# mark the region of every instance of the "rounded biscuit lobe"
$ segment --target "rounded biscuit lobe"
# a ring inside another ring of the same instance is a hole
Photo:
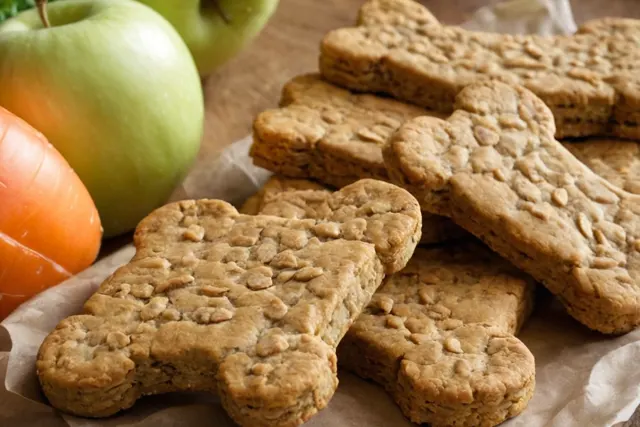
[[[130,407],[139,398],[133,385],[135,364],[120,348],[109,351],[100,351],[106,344],[107,331],[114,328],[105,328],[104,320],[91,316],[80,315],[71,317],[61,322],[57,327],[44,341],[38,353],[37,369],[43,391],[52,405],[58,408],[67,408],[69,403],[74,401],[72,413],[97,417],[108,416],[121,409]]]
[[[639,254],[635,245],[640,233],[640,196],[626,192],[598,176],[567,151],[554,137],[553,119],[549,108],[528,89],[497,82],[485,82],[469,86],[458,95],[455,113],[446,121],[420,118],[406,123],[392,138],[384,153],[393,180],[406,188],[419,199],[422,209],[451,217],[456,223],[483,240],[494,250],[537,279],[561,300],[571,315],[590,328],[606,333],[625,333],[640,324]],[[473,132],[480,126],[500,136],[495,144],[487,144],[486,134]],[[506,116],[518,118],[525,126],[514,127],[499,119]]]
[[[438,426],[494,426],[523,411],[531,397],[535,386],[535,362],[529,350],[514,336],[532,311],[534,284],[532,280],[483,246],[474,241],[445,248],[418,249],[405,269],[386,278],[369,305],[350,329],[338,348],[338,357],[341,366],[381,385],[393,396],[405,415],[414,422]]]
[[[450,351],[445,343],[431,342],[426,346],[417,347],[403,357],[398,374],[396,399],[403,411],[414,423],[428,423],[434,426],[494,426],[520,413],[532,396],[535,386],[535,365],[533,356],[523,343],[513,336],[499,332],[478,325],[459,328],[455,333],[463,337],[470,336],[468,341],[461,337],[458,342],[463,351]]]
[[[438,198],[432,196],[431,187],[438,191],[445,187],[451,175],[450,165],[440,163],[439,154],[450,144],[452,129],[449,123],[436,118],[426,117],[419,117],[404,124],[394,135],[383,151],[391,181],[407,189],[417,198],[422,208],[431,212],[437,212],[441,209],[436,206],[439,202]],[[456,159],[456,163],[467,162],[467,150],[461,146],[456,148],[450,156]],[[414,185],[421,182],[429,182],[429,187],[424,189],[419,185]],[[394,142],[402,140],[401,144]],[[448,202],[442,200],[443,204]]]
[[[407,191],[391,184],[369,179],[363,179],[338,191],[329,202],[332,212],[328,220],[350,224],[350,218],[362,218],[366,225],[363,231],[363,241],[373,243],[386,268],[387,274],[401,270],[409,261],[420,238],[422,226],[422,217],[418,203]],[[413,244],[409,245],[404,244],[407,240],[407,230],[411,230]],[[347,228],[342,226],[342,235],[348,238]]]
[[[465,86],[493,77],[511,84],[519,84],[531,90],[551,107],[557,124],[557,138],[602,135],[638,138],[640,91],[638,72],[640,63],[636,57],[627,53],[638,48],[640,21],[620,18],[607,18],[587,23],[574,35],[564,36],[515,35],[474,32],[458,27],[440,25],[420,3],[403,0],[392,6],[385,0],[371,0],[362,7],[359,27],[337,29],[328,33],[321,43],[320,69],[324,78],[340,86],[362,92],[381,93],[442,113],[450,113],[457,93]]]
[[[270,349],[270,355],[257,365],[254,359],[245,354],[238,353],[226,359],[220,367],[219,376],[222,390],[220,394],[224,404],[230,414],[238,424],[250,426],[285,426],[298,425],[308,420],[318,409],[326,406],[338,384],[335,350],[318,338],[307,336],[297,337],[297,342],[284,350]]]
[[[140,222],[134,237],[137,255],[105,281],[85,305],[84,314],[63,320],[42,343],[35,366],[43,390],[53,407],[80,416],[105,417],[131,406],[143,395],[180,391],[207,391],[219,394],[231,417],[244,425],[271,425],[275,416],[285,425],[299,425],[326,405],[336,388],[335,347],[383,279],[385,270],[391,272],[403,267],[416,244],[420,229],[420,211],[414,198],[405,191],[390,184],[362,183],[353,186],[384,187],[402,211],[359,212],[362,203],[334,194],[333,208],[351,213],[331,221],[241,215],[227,202],[212,200],[184,201],[164,206]],[[326,223],[341,227],[354,221],[383,233],[389,233],[390,246],[380,246],[360,233],[334,238],[318,231]]]

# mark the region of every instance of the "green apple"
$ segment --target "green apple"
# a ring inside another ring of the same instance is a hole
[[[190,50],[195,60],[201,76],[205,76],[235,55],[257,36],[277,8],[278,0],[137,0],[152,7],[166,18],[176,29],[180,33]]]
[[[50,4],[48,8],[49,28],[45,27],[35,9],[26,11],[0,24],[0,105],[21,117],[43,133],[68,161],[88,188],[99,210],[106,236],[113,236],[131,230],[141,218],[166,201],[197,155],[203,130],[204,104],[199,75],[190,53],[178,34],[162,16],[145,5],[129,0],[67,0]]]

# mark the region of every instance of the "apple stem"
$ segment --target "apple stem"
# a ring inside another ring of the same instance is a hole
[[[231,23],[231,19],[230,18],[226,13],[220,4],[219,0],[213,0],[213,5],[216,10],[226,24],[230,24]]]
[[[37,9],[41,20],[45,28],[50,28],[51,26],[48,16],[46,7],[47,3],[47,0],[36,0]]]

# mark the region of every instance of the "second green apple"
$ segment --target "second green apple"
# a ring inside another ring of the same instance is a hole
[[[21,117],[45,135],[74,168],[89,190],[99,210],[106,236],[114,236],[130,230],[149,212],[166,201],[174,188],[181,180],[197,155],[203,130],[204,104],[199,75],[190,53],[178,34],[164,18],[147,6],[128,0],[66,0],[49,4],[48,11],[51,28],[45,28],[36,10],[25,11],[0,25],[0,105]]]
[[[241,51],[249,42],[257,36],[277,8],[278,0],[137,0],[156,10],[168,20],[180,34],[192,53],[201,76],[205,76]]]

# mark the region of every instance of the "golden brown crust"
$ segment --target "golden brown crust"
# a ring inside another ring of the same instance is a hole
[[[548,107],[529,90],[496,82],[486,82],[468,86],[457,97],[456,110],[449,119],[419,118],[407,122],[392,138],[384,153],[393,180],[411,191],[425,210],[451,217],[456,223],[482,239],[493,249],[544,284],[562,301],[571,315],[591,328],[606,333],[623,333],[635,328],[640,322],[640,196],[626,192],[598,176],[574,157],[553,138],[555,129],[552,115]]]
[[[233,420],[244,426],[299,425],[327,404],[337,385],[335,347],[387,273],[392,273],[404,267],[412,253],[420,234],[420,211],[416,201],[404,190],[381,181],[363,180],[332,194],[326,202],[324,216],[303,220],[239,214],[230,204],[215,200],[185,201],[161,207],[142,221],[135,232],[136,256],[104,282],[86,304],[84,314],[64,319],[44,341],[38,354],[37,371],[44,393],[54,407],[79,416],[105,417],[132,406],[140,396],[182,390],[199,390],[217,393]]]
[[[509,83],[523,85],[539,96],[553,111],[557,125],[557,137],[608,135],[640,139],[640,62],[630,53],[638,49],[640,26],[639,20],[606,18],[583,25],[576,35],[548,37],[533,35],[513,35],[473,32],[457,27],[440,25],[427,10],[412,0],[370,0],[361,9],[360,27],[339,29],[329,33],[322,42],[320,68],[326,79],[341,86],[364,92],[383,93],[443,113],[450,113],[457,93],[466,85],[489,78],[497,78]]]

